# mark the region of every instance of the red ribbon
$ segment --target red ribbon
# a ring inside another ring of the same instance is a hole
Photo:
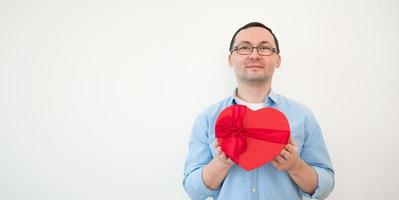
[[[239,156],[246,151],[247,147],[246,142],[246,138],[249,137],[270,142],[275,143],[283,144],[287,143],[287,139],[289,135],[290,131],[288,130],[284,130],[261,128],[243,128],[243,121],[247,107],[242,105],[235,105],[232,109],[232,115],[226,116],[219,120],[215,127],[216,131],[216,138],[223,138],[222,144],[220,144],[224,152],[228,155],[232,155],[232,160],[237,161]]]

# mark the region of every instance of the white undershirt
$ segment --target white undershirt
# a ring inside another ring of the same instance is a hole
[[[265,107],[265,104],[263,103],[250,103],[243,100],[237,97],[235,97],[237,102],[237,104],[244,105],[248,107],[250,109],[254,111],[258,110]]]

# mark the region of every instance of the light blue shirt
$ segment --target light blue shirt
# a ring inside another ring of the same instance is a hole
[[[195,120],[189,144],[189,150],[187,159],[185,163],[183,186],[185,190],[193,200],[202,200],[211,197],[220,200],[292,200],[305,198],[310,199],[324,199],[329,195],[334,186],[334,172],[328,152],[323,139],[321,130],[314,116],[308,108],[271,90],[265,101],[265,107],[271,107],[283,112],[288,119],[292,135],[297,144],[301,159],[316,170],[318,179],[318,183],[316,191],[311,195],[302,191],[290,177],[287,172],[278,171],[270,162],[256,169],[250,171],[246,171],[237,165],[233,165],[220,187],[214,190],[210,190],[204,183],[202,177],[202,173],[203,167],[209,163],[215,155],[215,150],[213,146],[215,141],[215,122],[220,112],[225,108],[236,103],[236,99],[235,92],[233,96],[227,98],[203,111]]]

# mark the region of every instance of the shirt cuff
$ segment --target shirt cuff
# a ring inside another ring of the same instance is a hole
[[[318,179],[318,185],[314,193],[311,195],[305,192],[300,189],[300,193],[303,198],[308,200],[312,199],[325,199],[331,192],[334,186],[334,179],[333,174],[330,174],[326,169],[318,167],[313,167],[316,171]]]
[[[203,181],[202,175],[203,167],[199,169],[192,172],[191,177],[193,182],[193,188],[199,196],[204,199],[212,196],[212,197],[218,194],[219,190],[219,189],[212,190],[207,187]]]

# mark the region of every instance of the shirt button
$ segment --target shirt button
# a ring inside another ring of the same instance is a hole
[[[254,186],[252,189],[252,192],[256,192],[256,188]]]

